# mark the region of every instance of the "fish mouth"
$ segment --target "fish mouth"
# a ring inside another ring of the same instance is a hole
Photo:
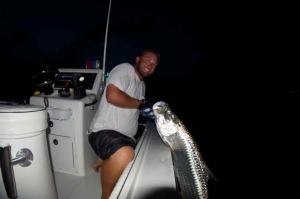
[[[162,101],[158,101],[160,102],[156,102],[152,107],[153,111],[153,113],[156,119],[158,119],[160,117],[165,117],[166,109],[167,111],[168,104]]]
[[[161,112],[161,111],[166,109],[167,105],[168,104],[162,101],[158,101],[160,102],[156,102],[153,106],[153,111],[157,113]]]
[[[153,111],[155,118],[155,122],[157,126],[158,131],[161,135],[163,137],[167,137],[177,132],[178,129],[176,124],[174,124],[172,114],[169,109],[168,104],[162,101],[159,101],[153,105]]]

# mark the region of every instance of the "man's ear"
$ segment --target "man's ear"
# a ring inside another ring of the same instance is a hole
[[[136,62],[137,64],[140,60],[140,56],[137,56],[136,58]]]

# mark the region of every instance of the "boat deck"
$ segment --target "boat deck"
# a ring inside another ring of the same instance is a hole
[[[90,173],[86,176],[77,176],[64,173],[60,172],[55,172],[54,177],[55,175],[55,180],[58,196],[59,199],[81,199],[85,198],[94,199],[98,198],[99,199],[101,195],[100,174],[92,173],[93,172]]]
[[[136,155],[134,160],[126,168],[120,178],[111,196],[111,199],[117,198],[122,199],[162,198],[172,198],[176,199],[176,185],[172,162],[170,151],[164,144],[158,134],[154,122],[149,122],[144,126],[143,131],[138,139],[138,143],[136,149]],[[84,198],[95,199],[99,199],[101,195],[100,173],[95,173],[91,168],[91,172],[84,176],[77,176],[60,172],[54,172],[55,179],[58,195],[58,199],[80,199]]]

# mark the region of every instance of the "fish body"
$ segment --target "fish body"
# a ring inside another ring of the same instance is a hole
[[[172,154],[172,158],[176,179],[179,186],[179,192],[180,198],[185,199],[208,199],[208,169],[205,163],[193,138],[183,123],[179,119],[172,111],[169,107],[167,103],[161,101],[153,104],[153,109],[157,131],[163,141],[170,149]]]

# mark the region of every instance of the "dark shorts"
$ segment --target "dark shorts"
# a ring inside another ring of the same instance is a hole
[[[101,131],[90,133],[88,137],[89,138],[89,142],[91,146],[97,155],[103,160],[107,159],[115,152],[122,147],[127,146],[131,146],[134,150],[136,146],[136,144],[133,139],[125,135],[113,130],[101,130]]]

